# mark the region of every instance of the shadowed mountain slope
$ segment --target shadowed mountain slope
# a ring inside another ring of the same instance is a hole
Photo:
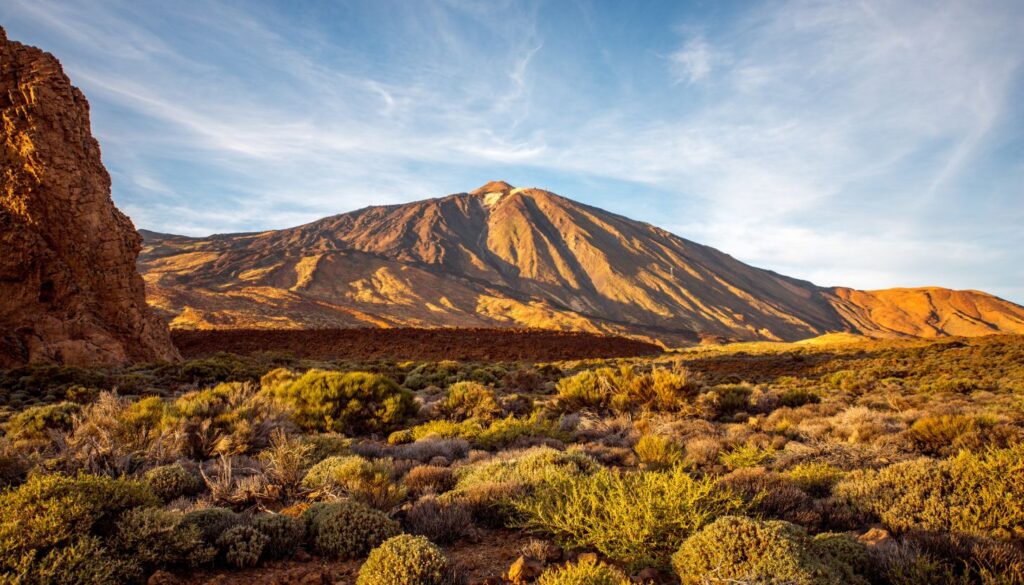
[[[538,189],[521,189],[495,181],[471,192],[399,205],[369,207],[285,230],[195,238],[143,232],[146,244],[138,265],[148,284],[150,302],[170,316],[177,328],[404,326],[516,326],[631,334],[671,344],[696,341],[703,335],[742,339],[801,339],[832,331],[849,331],[880,336],[974,334],[1024,330],[1024,308],[981,293],[933,290],[900,294],[829,289],[744,264],[726,254],[651,226]],[[935,319],[921,311],[925,296],[940,304]]]

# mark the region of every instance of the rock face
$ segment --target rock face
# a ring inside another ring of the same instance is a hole
[[[400,205],[369,207],[285,230],[193,238],[144,232],[146,243],[139,263],[153,303],[181,328],[406,326],[531,327],[622,334],[678,345],[710,336],[727,339],[798,340],[840,330],[880,337],[964,335],[1024,331],[1024,308],[980,292],[927,289],[873,292],[826,288],[744,264],[729,255],[654,227],[538,189],[516,188],[498,180],[470,192]]]
[[[146,307],[144,284],[135,267],[142,240],[130,220],[115,207],[111,198],[111,180],[102,163],[98,142],[91,136],[88,103],[80,90],[72,86],[56,58],[38,49],[9,40],[0,27],[0,264],[0,368],[35,362],[46,362],[71,365],[114,364],[131,361],[178,359],[165,324]]]

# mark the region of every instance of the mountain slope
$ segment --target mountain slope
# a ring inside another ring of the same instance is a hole
[[[900,313],[900,323],[878,322],[894,311],[884,308],[900,299],[847,289],[827,289],[741,263],[728,255],[656,228],[537,189],[519,189],[496,181],[471,192],[399,205],[369,207],[285,230],[191,238],[144,232],[146,245],[139,262],[153,304],[173,318],[174,327],[449,326],[523,326],[632,334],[671,343],[694,341],[703,335],[745,339],[802,339],[830,331],[855,331],[875,335],[945,334],[941,317],[934,326],[911,327],[919,312]],[[972,301],[978,293],[958,293],[959,308],[942,314],[957,315],[956,330],[1024,330],[1023,309],[1001,300]]]

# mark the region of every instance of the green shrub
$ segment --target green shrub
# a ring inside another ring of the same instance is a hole
[[[123,557],[131,559],[148,572],[156,569],[194,567],[213,560],[216,551],[203,541],[202,534],[198,527],[184,522],[184,517],[182,513],[158,508],[137,508],[126,512],[117,525],[115,534],[112,540],[114,549]]]
[[[685,540],[672,558],[672,566],[684,585],[701,585],[712,583],[759,582],[804,585],[843,585],[859,583],[866,585],[867,581],[853,574],[851,568],[819,550],[803,530],[797,526],[783,521],[760,521],[740,516],[723,516]]]
[[[230,509],[219,507],[209,507],[186,513],[182,521],[184,525],[196,527],[204,541],[208,544],[215,544],[221,535],[227,530],[241,523],[241,517]]]
[[[641,437],[634,447],[634,451],[641,462],[652,468],[661,468],[673,466],[682,461],[684,456],[684,450],[682,446],[671,438],[658,435],[648,434]]]
[[[537,581],[539,585],[628,585],[632,582],[620,571],[606,564],[593,559],[588,559],[577,562],[550,568],[544,571]]]
[[[53,549],[69,545],[83,537],[114,526],[124,513],[135,507],[156,505],[158,500],[143,483],[86,475],[71,477],[59,474],[34,476],[16,489],[0,494],[0,570],[15,567],[24,554],[46,555]]]
[[[941,416],[927,416],[916,420],[908,431],[908,435],[917,450],[924,454],[932,456],[941,456],[953,454],[962,449],[977,449],[984,446],[993,426],[993,422],[981,417],[962,415],[943,415]]]
[[[244,525],[237,525],[223,532],[217,541],[218,548],[223,551],[224,557],[228,564],[240,568],[252,567],[257,565],[267,545],[270,541],[269,537],[252,526]]]
[[[54,549],[40,558],[30,553],[25,555],[18,566],[9,573],[0,572],[0,582],[22,585],[117,585],[138,580],[142,575],[142,569],[130,560],[121,558],[111,554],[97,537],[84,536],[63,547]]]
[[[512,456],[489,461],[459,470],[459,474],[456,490],[464,490],[475,485],[497,483],[522,485],[529,488],[533,488],[549,479],[566,475],[575,475],[591,473],[600,467],[595,460],[582,452],[573,450],[561,451],[548,447],[536,447]]]
[[[318,553],[342,560],[362,558],[378,545],[401,532],[399,525],[381,512],[354,501],[344,501],[335,503],[317,503],[310,506],[303,515],[306,522],[309,541]]]
[[[319,433],[317,434],[305,435],[302,437],[311,447],[308,457],[309,463],[314,464],[330,456],[339,456],[348,454],[353,441],[343,435],[335,433]]]
[[[357,585],[449,585],[455,582],[453,571],[442,551],[423,536],[400,535],[388,539],[373,550],[361,568],[357,580]]]
[[[71,402],[62,402],[60,403],[37,406],[26,409],[13,416],[4,426],[7,436],[13,440],[48,439],[47,431],[68,431],[72,428],[74,417],[81,411],[81,406]]]
[[[463,381],[451,385],[448,389],[446,399],[439,404],[440,411],[446,416],[455,420],[463,420],[469,418],[475,418],[485,420],[495,417],[501,412],[497,403],[494,391],[479,383],[470,381]]]
[[[420,499],[407,510],[404,522],[410,532],[425,536],[435,543],[447,543],[452,542],[467,534],[472,524],[472,517],[471,510],[461,501],[449,499],[439,499],[431,494]]]
[[[390,460],[377,460],[371,461],[357,455],[341,457],[329,457],[312,467],[303,479],[301,484],[307,489],[339,496],[347,496],[375,508],[385,511],[391,510],[405,499],[407,491],[403,485],[392,480],[394,474]]]
[[[417,407],[411,392],[402,388],[385,376],[363,372],[333,372],[313,369],[307,372],[297,380],[271,389],[271,395],[291,407],[297,424],[307,430],[336,432],[351,435],[385,432],[392,430],[417,413]]]
[[[826,553],[836,561],[849,567],[854,574],[866,577],[873,577],[875,572],[875,564],[867,547],[854,536],[847,533],[821,533],[813,537],[816,550]]]
[[[144,480],[156,496],[168,503],[178,497],[191,496],[201,491],[203,485],[200,479],[177,463],[153,468],[145,473]]]
[[[966,533],[1006,540],[1024,538],[1024,481],[1024,443],[1005,449],[992,449],[980,454],[965,451],[956,456],[942,460],[923,459],[896,464],[879,470],[860,470],[852,472],[834,487],[835,495],[858,509],[871,513],[892,529],[901,531],[915,529]]]
[[[627,473],[604,469],[587,476],[565,474],[549,476],[527,497],[513,502],[524,528],[552,535],[565,546],[575,548],[593,548],[612,560],[625,563],[634,568],[653,566],[666,568],[670,556],[685,537],[719,516],[741,511],[745,506],[740,498],[728,490],[719,488],[713,479],[695,479],[678,467],[668,471]]]
[[[711,394],[716,412],[721,416],[729,415],[738,412],[750,410],[750,400],[753,390],[749,385],[739,384],[724,384],[716,386],[712,389]]]
[[[269,540],[263,552],[265,558],[275,559],[288,558],[294,555],[305,539],[305,525],[301,519],[282,514],[264,513],[255,516],[251,523],[252,527],[267,536]]]
[[[821,402],[821,397],[809,390],[800,388],[791,388],[782,393],[779,397],[779,404],[784,407],[796,408],[808,404],[816,404]]]

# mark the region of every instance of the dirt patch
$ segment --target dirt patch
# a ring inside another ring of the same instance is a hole
[[[241,585],[246,584],[269,585],[354,585],[363,561],[337,561],[315,558],[304,561],[284,561],[266,564],[256,568],[240,570],[199,570],[189,575],[162,573],[156,578],[150,580],[150,585]],[[520,550],[529,539],[524,533],[505,529],[490,530],[482,529],[473,542],[460,542],[443,548],[446,555],[469,585],[480,583],[500,581],[502,575],[520,554]]]
[[[246,355],[264,351],[286,352],[303,359],[357,359],[362,360],[385,359],[490,361],[549,361],[579,359],[647,356],[659,354],[663,351],[656,345],[628,338],[575,332],[523,329],[459,329],[451,328],[429,329],[401,328],[386,329],[367,328],[361,329],[258,330],[254,329],[220,330],[172,330],[172,339],[185,358],[200,358],[223,352]]]

